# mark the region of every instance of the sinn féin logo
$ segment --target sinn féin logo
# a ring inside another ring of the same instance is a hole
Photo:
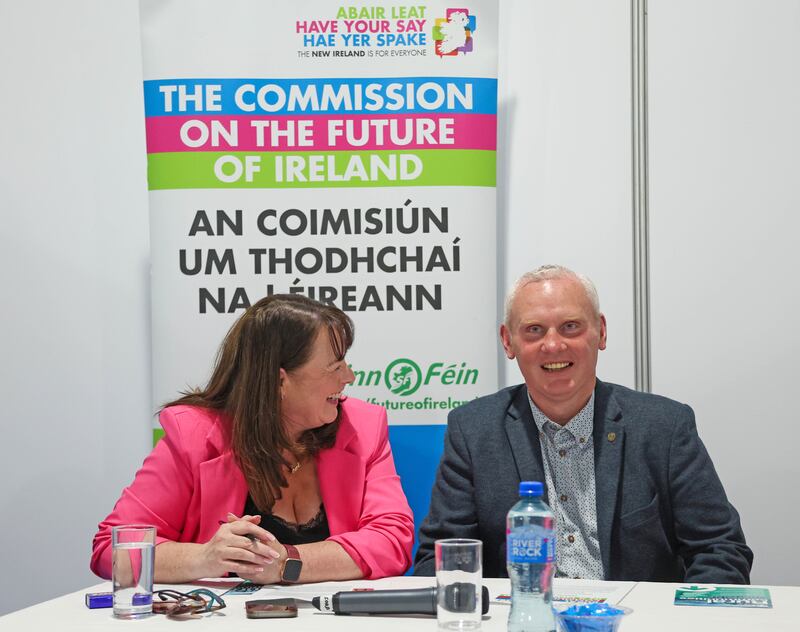
[[[395,395],[403,397],[409,396],[416,392],[419,388],[430,384],[448,386],[464,386],[477,384],[479,373],[478,369],[469,367],[466,361],[446,363],[437,361],[422,366],[413,360],[406,358],[398,358],[391,361],[384,370],[378,369],[360,369],[351,367],[355,378],[353,384],[357,386],[374,387],[382,383]]]
[[[422,374],[419,366],[411,360],[403,358],[395,360],[389,364],[384,374],[384,380],[387,387],[394,395],[407,396],[417,391],[422,382]]]
[[[473,51],[473,34],[476,28],[476,17],[469,14],[469,10],[465,8],[452,8],[446,10],[446,18],[436,18],[431,37],[435,40],[435,53],[439,56],[457,56],[459,52],[466,54]]]

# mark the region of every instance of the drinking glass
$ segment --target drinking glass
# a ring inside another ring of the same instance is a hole
[[[482,541],[472,539],[445,539],[435,541],[435,552],[437,591],[437,622],[440,630],[457,631],[474,631],[480,629],[482,608],[481,596],[482,580]]]
[[[155,526],[141,525],[125,525],[112,528],[112,552],[113,560],[112,573],[113,595],[113,613],[115,617],[127,619],[141,618],[152,614],[153,573],[156,530]]]

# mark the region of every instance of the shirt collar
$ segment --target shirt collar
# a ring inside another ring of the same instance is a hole
[[[549,424],[555,426],[553,434],[562,430],[566,430],[577,439],[584,438],[587,443],[593,432],[593,422],[595,394],[593,390],[590,398],[584,407],[571,419],[562,427],[551,420],[539,409],[533,401],[528,392],[528,398],[534,421],[540,433],[545,432],[545,427]]]

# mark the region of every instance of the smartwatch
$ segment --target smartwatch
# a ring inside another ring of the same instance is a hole
[[[298,550],[294,545],[288,544],[284,544],[285,550],[286,548],[287,557],[284,561],[281,571],[281,579],[283,582],[294,583],[299,580],[303,564]]]

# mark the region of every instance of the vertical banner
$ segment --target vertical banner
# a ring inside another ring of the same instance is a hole
[[[357,377],[348,394],[388,408],[395,458],[418,521],[424,516],[447,414],[452,408],[496,389],[496,202],[497,0],[411,4],[394,1],[336,3],[326,0],[289,2],[193,0],[141,0],[152,265],[153,390],[156,407],[177,396],[179,391],[207,382],[216,349],[230,325],[245,308],[269,293],[299,293],[341,307],[356,323],[356,339],[348,358]]]

